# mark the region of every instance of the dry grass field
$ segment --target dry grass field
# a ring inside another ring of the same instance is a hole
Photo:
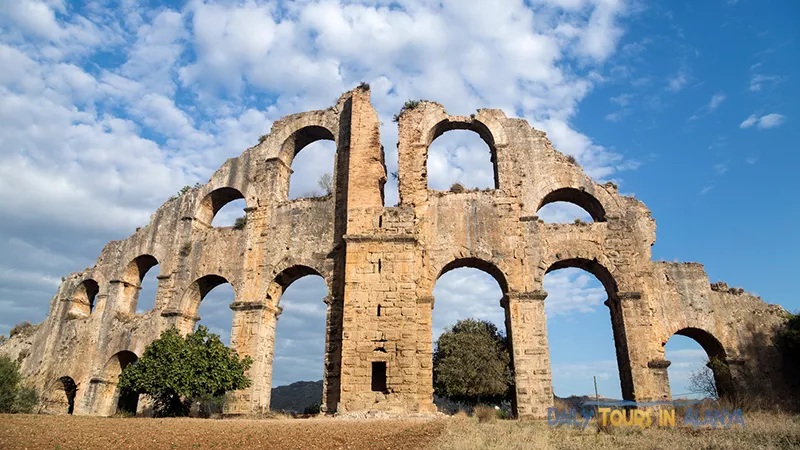
[[[781,449],[800,448],[800,417],[770,413],[745,414],[746,428],[721,429],[678,427],[674,429],[613,429],[599,433],[592,423],[583,431],[564,428],[552,429],[544,422],[493,421],[481,424],[474,418],[464,416],[429,420],[390,420],[386,419],[354,420],[324,418],[316,419],[287,419],[243,420],[112,418],[30,415],[0,415],[0,449],[228,449],[251,448],[308,449],[318,448],[343,449],[478,449],[665,449],[688,448],[717,449]]]

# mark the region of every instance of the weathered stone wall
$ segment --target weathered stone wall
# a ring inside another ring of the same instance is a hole
[[[24,348],[23,371],[43,391],[53,409],[65,409],[60,378],[71,377],[77,385],[76,414],[113,414],[116,404],[116,379],[125,364],[141,355],[145,346],[171,325],[186,333],[194,328],[201,299],[211,288],[228,281],[235,292],[231,344],[240,354],[253,356],[252,386],[228,405],[229,413],[259,413],[269,408],[276,321],[281,313],[280,299],[287,286],[304,275],[320,275],[328,285],[323,409],[331,413],[374,409],[407,412],[433,411],[431,314],[436,303],[432,293],[437,279],[450,270],[464,266],[484,270],[497,280],[504,297],[485,301],[498,303],[506,310],[506,327],[512,346],[517,412],[521,417],[543,417],[553,400],[542,281],[547,272],[567,267],[579,267],[593,273],[606,287],[624,398],[632,400],[670,399],[663,345],[674,333],[693,337],[712,356],[721,358],[731,369],[731,388],[747,389],[754,372],[770,380],[775,398],[783,386],[773,342],[775,329],[784,322],[782,309],[734,288],[710,283],[701,265],[651,262],[651,247],[655,241],[655,222],[641,201],[619,195],[614,184],[595,184],[574,161],[553,149],[545,134],[496,110],[482,110],[469,117],[449,116],[441,105],[424,102],[402,114],[399,121],[399,206],[383,207],[383,188],[387,176],[377,117],[366,90],[357,89],[343,95],[331,109],[287,116],[276,123],[262,142],[225,163],[206,184],[162,205],[146,226],[127,239],[108,243],[93,268],[68,276],[51,303],[51,314],[26,341],[16,337],[0,348],[0,352],[17,357]],[[427,149],[439,135],[455,128],[474,131],[487,143],[495,170],[496,189],[456,193],[428,190]],[[306,145],[321,138],[336,142],[335,190],[328,198],[287,200],[293,158]],[[584,208],[594,219],[592,223],[545,224],[535,215],[543,205],[566,200]],[[240,197],[246,199],[247,222],[243,229],[210,227],[214,214],[225,204]],[[156,262],[160,267],[156,304],[152,312],[134,313],[143,274]],[[385,388],[375,376],[386,364]]]

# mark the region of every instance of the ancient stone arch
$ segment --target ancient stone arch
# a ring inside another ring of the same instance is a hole
[[[241,354],[253,357],[252,387],[236,394],[228,413],[257,413],[269,410],[272,354],[281,293],[297,276],[320,274],[328,285],[324,402],[326,412],[369,410],[412,412],[433,411],[431,373],[431,294],[436,278],[453,267],[471,266],[486,270],[501,282],[507,330],[511,338],[516,394],[516,413],[521,417],[543,417],[553,400],[542,283],[548,270],[579,266],[597,275],[607,290],[625,399],[640,401],[670,399],[663,345],[675,333],[692,335],[729,365],[733,384],[742,383],[746,373],[757,372],[776,389],[784,383],[778,370],[761,370],[779,364],[772,345],[775,329],[784,323],[783,309],[723,283],[710,284],[701,264],[650,261],[656,226],[649,210],[637,199],[620,195],[613,183],[597,184],[573,160],[555,150],[543,132],[498,110],[484,109],[469,117],[451,116],[439,103],[421,102],[399,117],[399,205],[385,208],[383,191],[386,175],[377,114],[370,103],[369,90],[357,89],[344,94],[330,109],[290,115],[274,123],[271,132],[241,155],[226,161],[207,183],[163,204],[146,225],[124,240],[109,242],[93,267],[66,277],[52,303],[50,315],[33,336],[31,355],[23,361],[23,371],[40,386],[69,373],[77,387],[75,414],[110,414],[114,404],[110,392],[121,365],[119,355],[137,355],[164,330],[174,325],[186,333],[197,319],[196,308],[205,293],[219,283],[230,282],[235,292],[232,346]],[[489,145],[496,174],[496,189],[455,193],[429,190],[425,165],[429,145],[438,136],[451,129],[473,130]],[[334,193],[325,197],[288,200],[289,178],[296,153],[319,138],[335,141]],[[568,201],[584,208],[594,219],[593,223],[545,224],[536,217],[540,207],[554,201]],[[161,267],[155,309],[136,315],[134,303],[142,276],[156,261]],[[226,202],[245,198],[246,224],[242,227],[210,227],[214,215]],[[373,372],[378,367],[386,381],[376,393]]]

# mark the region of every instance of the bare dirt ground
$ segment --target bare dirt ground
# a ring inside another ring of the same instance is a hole
[[[729,429],[695,428],[680,424],[674,428],[649,429],[627,428],[601,431],[593,424],[582,430],[567,428],[550,428],[545,421],[498,420],[488,423],[478,423],[476,418],[467,416],[433,419],[376,419],[356,420],[323,418],[319,419],[277,419],[247,420],[112,418],[30,415],[0,415],[0,449],[237,449],[241,448],[300,449],[422,449],[445,450],[480,449],[663,449],[692,448],[715,449],[800,449],[800,416],[775,413],[745,413],[746,428],[734,427]]]
[[[445,421],[399,420],[274,419],[260,420],[232,419],[228,420],[193,419],[105,418],[71,416],[21,415],[0,415],[0,449],[104,449],[237,449],[241,448],[310,449],[414,449],[426,447],[443,432]]]

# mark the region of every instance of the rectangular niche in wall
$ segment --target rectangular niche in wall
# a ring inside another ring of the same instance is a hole
[[[372,362],[372,369],[371,390],[377,392],[385,392],[387,388],[386,362]]]

